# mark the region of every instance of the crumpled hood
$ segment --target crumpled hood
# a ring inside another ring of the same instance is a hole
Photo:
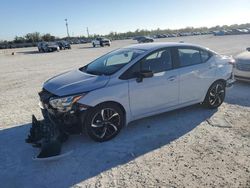
[[[73,70],[75,71],[71,71],[60,74],[54,77],[53,77],[45,82],[43,87],[48,91],[56,95],[60,96],[73,95],[78,93],[82,93],[97,89],[103,87],[107,84],[109,80],[109,76],[103,76],[91,75],[83,72],[79,70]]]

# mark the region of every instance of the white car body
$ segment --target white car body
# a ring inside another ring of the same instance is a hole
[[[54,77],[48,80],[44,83],[43,90],[39,92],[40,102],[40,106],[46,123],[41,125],[33,115],[32,122],[32,126],[29,137],[26,141],[29,143],[36,143],[39,135],[40,140],[44,137],[49,140],[58,141],[67,139],[68,135],[73,134],[86,132],[93,140],[100,142],[108,141],[116,136],[125,125],[134,120],[168,111],[187,106],[199,103],[203,103],[205,107],[213,109],[217,108],[223,103],[226,92],[226,87],[231,87],[234,81],[233,68],[234,59],[224,56],[219,55],[211,50],[196,45],[183,43],[152,43],[146,44],[134,45],[119,49],[113,51],[76,70],[67,72]],[[45,146],[45,151],[40,153],[38,157],[53,156],[56,152],[52,152],[49,156]],[[49,131],[43,133],[44,129]],[[54,146],[53,141],[51,147]],[[56,153],[61,150],[59,148]]]
[[[227,86],[231,86],[234,81],[232,72],[233,68],[232,63],[232,58],[220,55],[206,48],[192,44],[180,43],[154,43],[152,44],[142,44],[129,46],[128,48],[146,50],[143,55],[136,58],[131,62],[123,67],[117,72],[110,76],[109,82],[104,87],[91,91],[79,100],[78,103],[94,107],[99,104],[104,102],[111,101],[120,104],[124,109],[126,113],[126,124],[134,120],[153,115],[172,110],[191,105],[203,102],[206,96],[206,94],[209,88],[215,81],[222,80]],[[137,82],[136,78],[128,79],[120,79],[120,76],[130,67],[144,57],[160,49],[167,48],[184,48],[189,48],[200,49],[210,53],[213,55],[205,62],[183,67],[177,67],[171,70],[156,73],[150,78],[146,78],[141,82]]]

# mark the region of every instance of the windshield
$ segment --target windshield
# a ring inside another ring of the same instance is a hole
[[[143,50],[133,49],[118,49],[103,56],[95,60],[86,66],[80,69],[82,71],[90,74],[99,75],[110,75],[116,72],[124,66],[130,62],[144,52]]]

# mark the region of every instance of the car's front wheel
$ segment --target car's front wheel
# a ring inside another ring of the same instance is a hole
[[[119,106],[115,104],[111,103],[106,103],[108,104],[102,104],[95,107],[89,111],[85,120],[85,128],[86,132],[92,139],[96,141],[101,142],[107,141],[113,138],[119,133],[125,122],[124,119],[124,114]]]
[[[226,92],[225,88],[225,84],[221,81],[216,81],[218,82],[213,83],[210,87],[208,91],[205,99],[204,102],[203,102],[206,107],[213,109],[219,107],[223,102],[225,98],[225,92]]]

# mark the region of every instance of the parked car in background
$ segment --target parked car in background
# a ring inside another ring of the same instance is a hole
[[[87,39],[80,39],[80,43],[83,44],[88,43]]]
[[[159,34],[154,37],[159,38],[164,38],[169,37],[167,35],[163,34]]]
[[[53,126],[56,122],[62,132],[69,134],[75,130],[80,132],[85,131],[90,137],[96,141],[101,142],[109,140],[115,137],[125,125],[134,120],[195,104],[201,103],[208,108],[217,108],[223,103],[226,92],[226,87],[230,87],[234,81],[232,72],[233,68],[232,64],[234,60],[230,57],[222,56],[206,48],[194,44],[178,43],[152,43],[150,44],[139,44],[118,49],[107,54],[80,68],[54,77],[45,82],[42,90],[39,94],[41,102],[40,106],[45,119],[52,122]]]
[[[135,36],[131,39],[133,40],[137,40],[142,37],[144,36]]]
[[[138,43],[145,43],[154,42],[154,39],[150,37],[144,36],[141,37],[137,39]]]
[[[235,62],[234,73],[235,77],[237,80],[246,81],[250,81],[250,48],[247,48],[247,51],[243,52],[239,54],[235,57],[236,63]]]
[[[60,50],[71,49],[71,46],[69,42],[65,41],[58,41],[55,43],[59,46]]]
[[[109,39],[101,37],[99,37],[95,39],[92,41],[92,46],[94,47],[99,46],[103,47],[106,46],[110,46],[111,45],[111,41]]]
[[[48,52],[59,51],[60,49],[57,43],[53,42],[39,42],[37,46],[38,47],[38,51],[41,52]]]

